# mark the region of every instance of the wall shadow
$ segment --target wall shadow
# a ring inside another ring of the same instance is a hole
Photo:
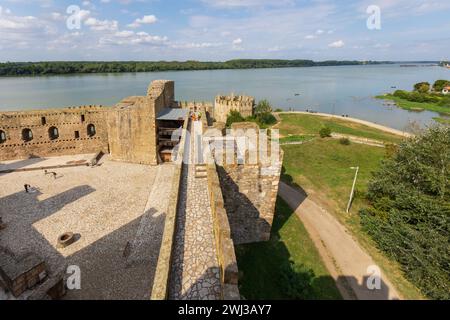
[[[0,176],[5,175],[12,172],[14,170],[20,169],[24,167],[32,165],[47,160],[44,158],[36,157],[34,156],[29,157],[31,158],[19,160],[8,164],[0,163]]]

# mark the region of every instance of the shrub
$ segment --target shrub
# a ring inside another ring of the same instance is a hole
[[[350,145],[351,142],[350,141],[348,138],[343,137],[339,139],[339,143],[342,145]]]
[[[280,108],[278,108],[274,111],[277,112],[283,112],[284,110]]]
[[[245,121],[245,120],[239,112],[232,110],[227,117],[226,126],[229,127],[232,125],[230,124],[237,122],[241,122]]]
[[[259,123],[266,125],[271,125],[276,123],[277,121],[275,117],[274,117],[272,113],[266,112],[267,113],[262,113],[257,115],[256,118],[257,119]]]
[[[321,138],[331,137],[331,130],[330,128],[325,126],[326,127],[322,127],[319,132]]]

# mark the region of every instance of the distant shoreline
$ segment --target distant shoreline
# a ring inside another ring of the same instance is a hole
[[[0,76],[9,77],[34,76],[68,75],[87,74],[124,73],[160,72],[171,71],[193,71],[216,70],[270,69],[275,68],[295,68],[325,66],[358,66],[369,65],[396,64],[396,62],[384,61],[343,61],[331,60],[323,61],[301,60],[250,59],[241,59],[222,62],[180,61],[65,61],[31,62],[12,62],[0,63]]]

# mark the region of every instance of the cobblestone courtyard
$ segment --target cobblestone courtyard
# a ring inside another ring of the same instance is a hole
[[[67,265],[78,265],[81,270],[81,290],[68,291],[65,299],[146,299],[150,297],[153,279],[160,246],[168,195],[170,191],[173,171],[171,165],[154,167],[114,162],[106,160],[97,167],[77,167],[51,170],[57,173],[56,179],[40,170],[35,171],[0,174],[0,215],[7,227],[0,232],[0,245],[19,255],[29,252],[34,252],[44,258],[51,271],[65,270]],[[78,240],[68,247],[61,249],[56,247],[57,237],[65,232],[73,232]],[[23,184],[30,184],[33,188],[33,193],[25,193]]]

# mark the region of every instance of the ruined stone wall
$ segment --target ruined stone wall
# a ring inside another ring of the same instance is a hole
[[[218,170],[224,202],[230,225],[232,238],[235,244],[239,244],[265,241],[269,240],[271,228],[273,220],[283,157],[281,149],[277,163],[264,163],[258,159],[256,163],[252,162],[247,154],[242,160],[235,156],[233,163],[227,163],[223,161],[222,165],[218,166]],[[251,128],[258,127],[254,124],[241,123],[238,125],[241,129],[247,125]],[[236,129],[237,125],[231,127]]]
[[[158,114],[163,108],[174,106],[174,81],[167,81],[159,80],[151,83],[147,96],[131,97],[124,99],[118,104],[108,113],[107,122],[111,156],[113,160],[153,165],[158,164],[158,144],[157,137],[156,118]]]
[[[230,96],[218,96],[215,98],[214,109],[214,117],[217,122],[221,122],[225,123],[227,119],[228,114],[232,111],[238,111],[244,117],[248,117],[253,115],[253,111],[255,104],[255,100],[253,97],[245,96],[236,96],[232,95]]]
[[[108,136],[106,122],[106,113],[108,109],[100,106],[84,106],[67,108],[14,112],[0,112],[0,160],[9,160],[25,158],[32,156],[42,157],[89,153],[101,151],[108,152]]]

